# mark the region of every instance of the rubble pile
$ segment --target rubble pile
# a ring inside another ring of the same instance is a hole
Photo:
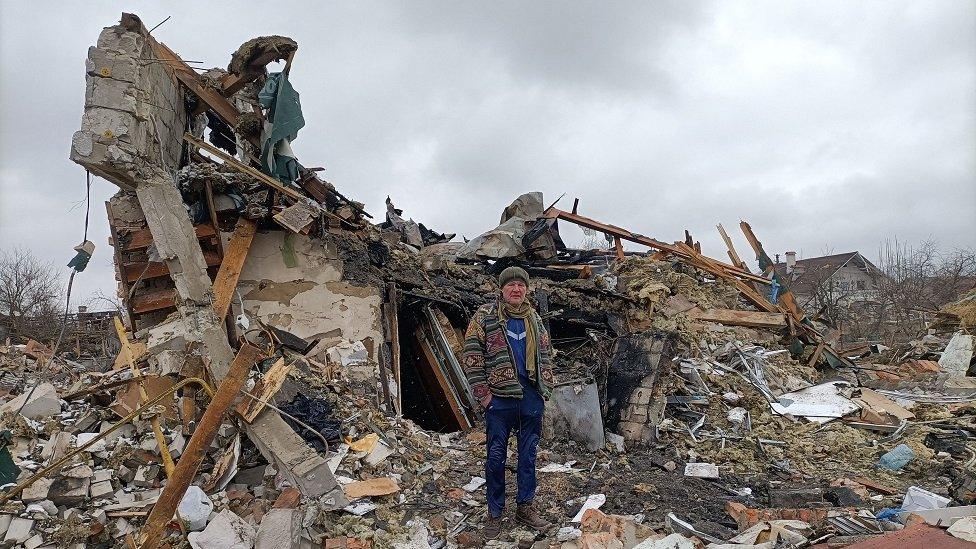
[[[868,344],[841,349],[827,328],[806,317],[747,222],[740,225],[761,267],[754,273],[729,244],[730,264],[704,256],[691,235],[671,245],[591,218],[544,203],[542,192],[525,193],[502,210],[499,225],[464,243],[414,221],[389,200],[382,222],[298,160],[290,146],[304,125],[298,94],[287,80],[298,46],[286,36],[259,37],[242,45],[227,67],[199,75],[150,34],[135,15],[124,14],[121,24],[106,28],[90,52],[84,128],[72,140],[72,159],[121,188],[107,206],[124,319],[116,319],[121,348],[114,360],[75,363],[34,340],[0,345],[0,539],[9,547],[363,548],[532,547],[536,549],[875,546],[915,537],[947,545],[973,539],[976,528],[976,380],[966,299],[946,310],[928,332],[902,348]],[[482,414],[459,365],[464,330],[476,310],[499,295],[495,277],[509,265],[520,265],[532,275],[530,298],[551,336],[556,383],[547,408],[537,463],[539,486],[535,504],[552,528],[536,533],[506,518],[501,539],[484,540],[486,448]],[[559,220],[607,235],[608,249],[573,249],[559,235]],[[125,95],[154,97],[143,106],[120,102]],[[623,251],[623,239],[650,249],[646,252]],[[120,139],[115,123],[128,124],[130,138]],[[275,59],[286,63],[281,73],[265,69]]]
[[[671,372],[660,380],[665,406],[653,440],[626,440],[608,427],[605,443],[593,452],[573,432],[548,430],[539,458],[541,511],[557,528],[543,535],[512,526],[510,543],[538,543],[540,547],[589,547],[603,539],[670,542],[747,539],[758,527],[808,539],[847,532],[833,522],[852,520],[860,537],[900,528],[899,522],[875,518],[879,511],[903,508],[907,495],[928,487],[936,501],[973,502],[973,393],[946,403],[910,399],[923,384],[944,389],[938,375],[908,377],[913,389],[890,399],[868,388],[877,376],[859,382],[856,374],[809,366],[808,356],[792,357],[777,331],[697,320],[693,311],[718,305],[744,307],[727,288],[692,268],[636,257],[614,264],[603,274],[566,283],[540,280],[553,311],[615,316],[638,333],[661,333],[653,323],[662,317],[672,323]],[[350,377],[350,368],[369,358],[348,341],[312,348],[270,341],[274,353],[258,365],[255,381],[267,378],[278,360],[291,366],[273,396],[278,408],[296,417],[291,427],[326,457],[341,490],[319,498],[302,497],[264,458],[239,427],[240,419],[225,418],[181,506],[203,515],[181,516],[193,547],[239,533],[242,546],[258,543],[287,525],[297,539],[331,547],[366,547],[479,545],[478,528],[483,516],[484,433],[478,429],[440,434],[390,412],[371,385]],[[140,414],[52,471],[6,503],[13,539],[30,546],[117,546],[141,525],[167,480],[149,418]],[[58,368],[24,354],[25,345],[0,348],[4,372],[23,381],[11,387],[11,396],[28,391],[37,379],[52,378],[56,384],[40,383],[29,398],[4,405],[3,426],[11,435],[7,447],[23,478],[114,427],[139,402],[130,368],[51,375]],[[417,254],[393,249],[384,268],[404,285],[412,279],[417,296],[430,292],[469,310],[492,295],[491,277],[477,267],[456,264],[442,269],[416,270]],[[789,396],[821,385],[835,379],[825,403],[851,408],[836,419],[779,409]],[[577,340],[557,345],[568,349],[560,359],[571,388],[595,381],[606,387],[613,365],[572,357]],[[178,461],[187,441],[176,400],[169,399],[160,414],[170,455]],[[610,352],[616,320],[583,346]],[[178,376],[160,376],[147,365],[138,375],[148,385],[172,384]],[[880,465],[887,453],[905,447],[911,458],[892,468]],[[571,520],[594,495],[601,504],[575,523]],[[875,364],[869,354],[857,363]],[[607,396],[596,410],[605,414]],[[575,361],[588,366],[573,371]],[[892,387],[888,378],[877,386]]]

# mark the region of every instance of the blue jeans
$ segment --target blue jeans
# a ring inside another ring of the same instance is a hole
[[[535,467],[544,409],[544,402],[535,390],[524,390],[525,395],[523,399],[507,398],[494,396],[485,414],[487,439],[486,480],[486,498],[489,511],[492,517],[500,517],[503,513],[505,505],[505,469],[509,437],[512,431],[516,431],[518,459],[517,470],[517,503],[531,502],[534,498],[536,489],[536,472]]]

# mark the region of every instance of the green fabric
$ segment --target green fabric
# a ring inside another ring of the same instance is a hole
[[[266,122],[262,136],[262,146],[261,159],[262,171],[288,184],[297,180],[301,166],[291,152],[290,143],[296,139],[299,130],[305,126],[298,92],[294,90],[284,73],[271,73],[258,95],[259,102],[266,111]]]
[[[283,239],[283,245],[281,250],[283,262],[287,268],[293,268],[297,266],[297,261],[294,247],[293,233],[286,233]]]
[[[13,461],[10,453],[8,447],[12,438],[12,434],[10,430],[5,430],[0,433],[0,485],[17,482],[16,481],[20,473],[20,469]]]
[[[78,251],[75,257],[66,265],[69,267],[73,267],[75,271],[80,272],[84,271],[91,258],[91,254],[84,251]]]

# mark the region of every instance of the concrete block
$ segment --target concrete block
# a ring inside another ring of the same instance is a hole
[[[111,480],[102,481],[93,483],[90,487],[90,494],[93,499],[108,497],[109,495],[113,494],[113,488]]]
[[[93,440],[99,437],[99,433],[93,433],[90,432],[86,433],[79,433],[77,436],[77,446],[80,447],[91,442]],[[100,452],[106,450],[107,446],[105,439],[100,439],[85,451],[92,453]]]
[[[256,536],[254,528],[230,510],[224,509],[212,519],[203,532],[192,532],[186,537],[194,549],[211,549],[215,548],[228,549],[253,549]]]
[[[148,488],[154,486],[157,477],[159,472],[159,467],[154,465],[144,465],[138,467],[133,478],[132,482],[135,486]]]
[[[53,517],[58,515],[58,507],[50,500],[44,500],[38,503],[48,515]]]
[[[266,459],[294,486],[298,487],[304,495],[310,498],[317,498],[339,485],[330,471],[327,461],[313,449],[287,425],[279,415],[266,408],[255,419],[253,423],[243,425],[247,435]]]
[[[56,479],[51,486],[49,494],[49,499],[57,505],[70,507],[75,506],[82,505],[88,496],[90,482],[90,478],[75,478],[62,476]]]
[[[301,522],[302,512],[296,509],[271,509],[262,519],[255,542],[255,549],[298,549],[300,545]]]
[[[117,537],[122,537],[129,533],[134,532],[135,529],[131,526],[127,520],[123,518],[119,518],[115,521],[115,525],[117,533]]]
[[[25,488],[21,494],[21,500],[26,504],[46,500],[51,489],[54,479],[50,478],[41,478]]]
[[[135,494],[123,490],[119,490],[115,492],[115,497],[116,501],[120,504],[126,505],[130,505],[135,504],[136,500]]]
[[[547,412],[553,417],[555,433],[566,435],[572,440],[582,443],[589,450],[594,451],[603,448],[606,443],[597,387],[595,383],[584,385],[573,385],[561,386],[554,389]]]
[[[6,533],[12,521],[13,515],[7,514],[0,514],[0,536],[4,536]]]
[[[939,366],[943,371],[951,376],[961,377],[966,376],[968,370],[974,353],[974,341],[976,341],[976,336],[957,333],[951,339],[942,354],[938,362]]]
[[[92,478],[93,482],[100,482],[108,480],[112,480],[114,476],[114,472],[109,469],[98,469],[95,470]]]
[[[10,523],[5,536],[3,540],[4,544],[13,545],[25,542],[31,535],[35,520],[18,517],[14,517]]]
[[[70,447],[72,439],[72,435],[66,431],[58,431],[51,436],[45,444],[41,452],[41,458],[47,463],[55,461],[59,459],[65,455]]]
[[[61,402],[54,386],[49,383],[41,383],[35,387],[33,391],[29,389],[19,396],[0,406],[0,413],[9,411],[15,412],[20,409],[20,414],[30,419],[47,419],[62,413]]]
[[[44,544],[44,540],[42,535],[38,533],[28,539],[24,543],[24,549],[36,549]]]

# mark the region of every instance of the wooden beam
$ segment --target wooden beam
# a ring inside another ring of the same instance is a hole
[[[243,398],[236,408],[237,412],[247,423],[251,423],[264,408],[266,404],[280,389],[294,365],[293,363],[285,365],[284,358],[279,358],[268,370],[265,374],[248,393],[255,398]]]
[[[244,345],[231,363],[227,376],[220,383],[212,400],[205,410],[199,424],[187,444],[173,472],[148,517],[139,546],[143,548],[157,549],[164,535],[166,526],[173,517],[186,491],[193,480],[202,461],[215,436],[225,414],[244,384],[251,368],[263,354],[258,348],[250,345]]]
[[[780,308],[770,302],[748,283],[732,275],[725,268],[725,264],[699,254],[692,247],[680,242],[675,245],[689,256],[684,260],[689,264],[726,280],[734,285],[744,297],[754,305],[766,312],[781,312]]]
[[[900,493],[900,491],[885,485],[876,482],[865,477],[852,477],[851,480],[878,492],[885,495],[892,495]]]
[[[306,197],[294,189],[289,187],[285,187],[280,181],[252,167],[244,165],[222,150],[208,143],[197,139],[189,134],[184,134],[184,140],[199,148],[202,148],[221,159],[227,166],[245,174],[250,175],[271,188],[296,200],[304,200]]]
[[[470,429],[471,425],[460,407],[459,403],[455,397],[456,393],[439,365],[440,364],[433,349],[433,343],[426,335],[421,326],[418,326],[415,333],[421,349],[430,367],[444,398],[447,402],[453,417],[461,430],[465,430]]]
[[[218,224],[217,213],[213,193],[213,185],[208,179],[205,183],[205,193],[211,222],[215,235],[219,226]],[[223,257],[223,245],[221,240],[218,236],[215,243],[219,254]]]
[[[614,244],[616,257],[619,262],[625,259],[625,257],[621,240],[620,236],[614,236]]]
[[[783,308],[789,313],[799,325],[805,316],[803,312],[796,303],[789,286],[788,281],[780,279],[777,275],[777,279],[782,286],[782,290],[778,300]],[[772,261],[764,250],[761,243],[756,236],[750,226],[746,221],[740,221],[740,228],[759,259],[773,266]],[[773,271],[775,275],[775,269]]]
[[[817,346],[812,356],[808,363],[808,367],[814,367],[819,361],[825,346],[825,342],[820,342]]]
[[[147,267],[147,262],[139,262],[135,263],[123,264],[121,269],[123,276],[127,282],[131,283],[140,280],[144,280],[167,276],[170,272],[168,265],[163,262],[149,262]],[[207,267],[213,267],[221,264],[221,259],[218,253],[214,251],[204,251],[203,256]]]
[[[603,223],[583,216],[551,207],[544,213],[544,217],[552,219],[561,219],[588,228],[618,237],[624,240],[637,243],[651,248],[672,254],[682,259],[690,257],[688,253],[675,245],[668,244],[640,234],[632,232],[617,226]],[[738,267],[709,258],[709,262],[719,265],[731,275],[737,277],[762,283],[769,284],[768,280],[744,270]]]
[[[200,100],[208,106],[226,123],[232,127],[236,126],[239,112],[228,100],[219,94],[216,90],[205,85],[197,73],[166,45],[157,41],[147,30],[144,34],[157,58],[174,78],[191,90]]]
[[[777,329],[787,327],[787,322],[784,313],[774,312],[749,311],[725,309],[709,309],[702,311],[693,310],[689,313],[689,317],[693,319],[727,325]]]
[[[389,282],[387,285],[386,319],[388,324],[391,352],[391,373],[397,388],[396,398],[393,399],[395,408],[398,415],[402,414],[402,394],[401,373],[400,356],[401,358],[399,327],[398,310],[398,291],[394,282]]]
[[[728,254],[733,264],[746,271],[749,271],[747,264],[741,259],[734,247],[734,244],[721,223],[718,223],[717,228],[721,236],[727,247]]]
[[[224,97],[228,97],[232,95],[242,88],[248,83],[254,80],[261,75],[267,64],[285,57],[285,56],[276,51],[272,50],[266,52],[253,60],[247,67],[248,70],[242,75],[232,73],[228,73],[219,79],[221,89],[221,93]]]
[[[244,263],[256,232],[257,224],[253,221],[240,216],[234,232],[226,249],[225,254],[213,286],[214,299],[213,304],[214,311],[221,320],[226,316],[231,304]]]
[[[137,292],[128,305],[131,311],[136,314],[142,314],[153,311],[176,306],[176,290],[173,288],[166,288],[158,290]]]
[[[126,252],[138,250],[146,248],[153,243],[153,238],[151,232],[148,227],[128,233],[127,241],[124,245],[120,246],[120,250]],[[216,231],[213,225],[206,223],[193,226],[198,239],[208,239],[216,236]]]

